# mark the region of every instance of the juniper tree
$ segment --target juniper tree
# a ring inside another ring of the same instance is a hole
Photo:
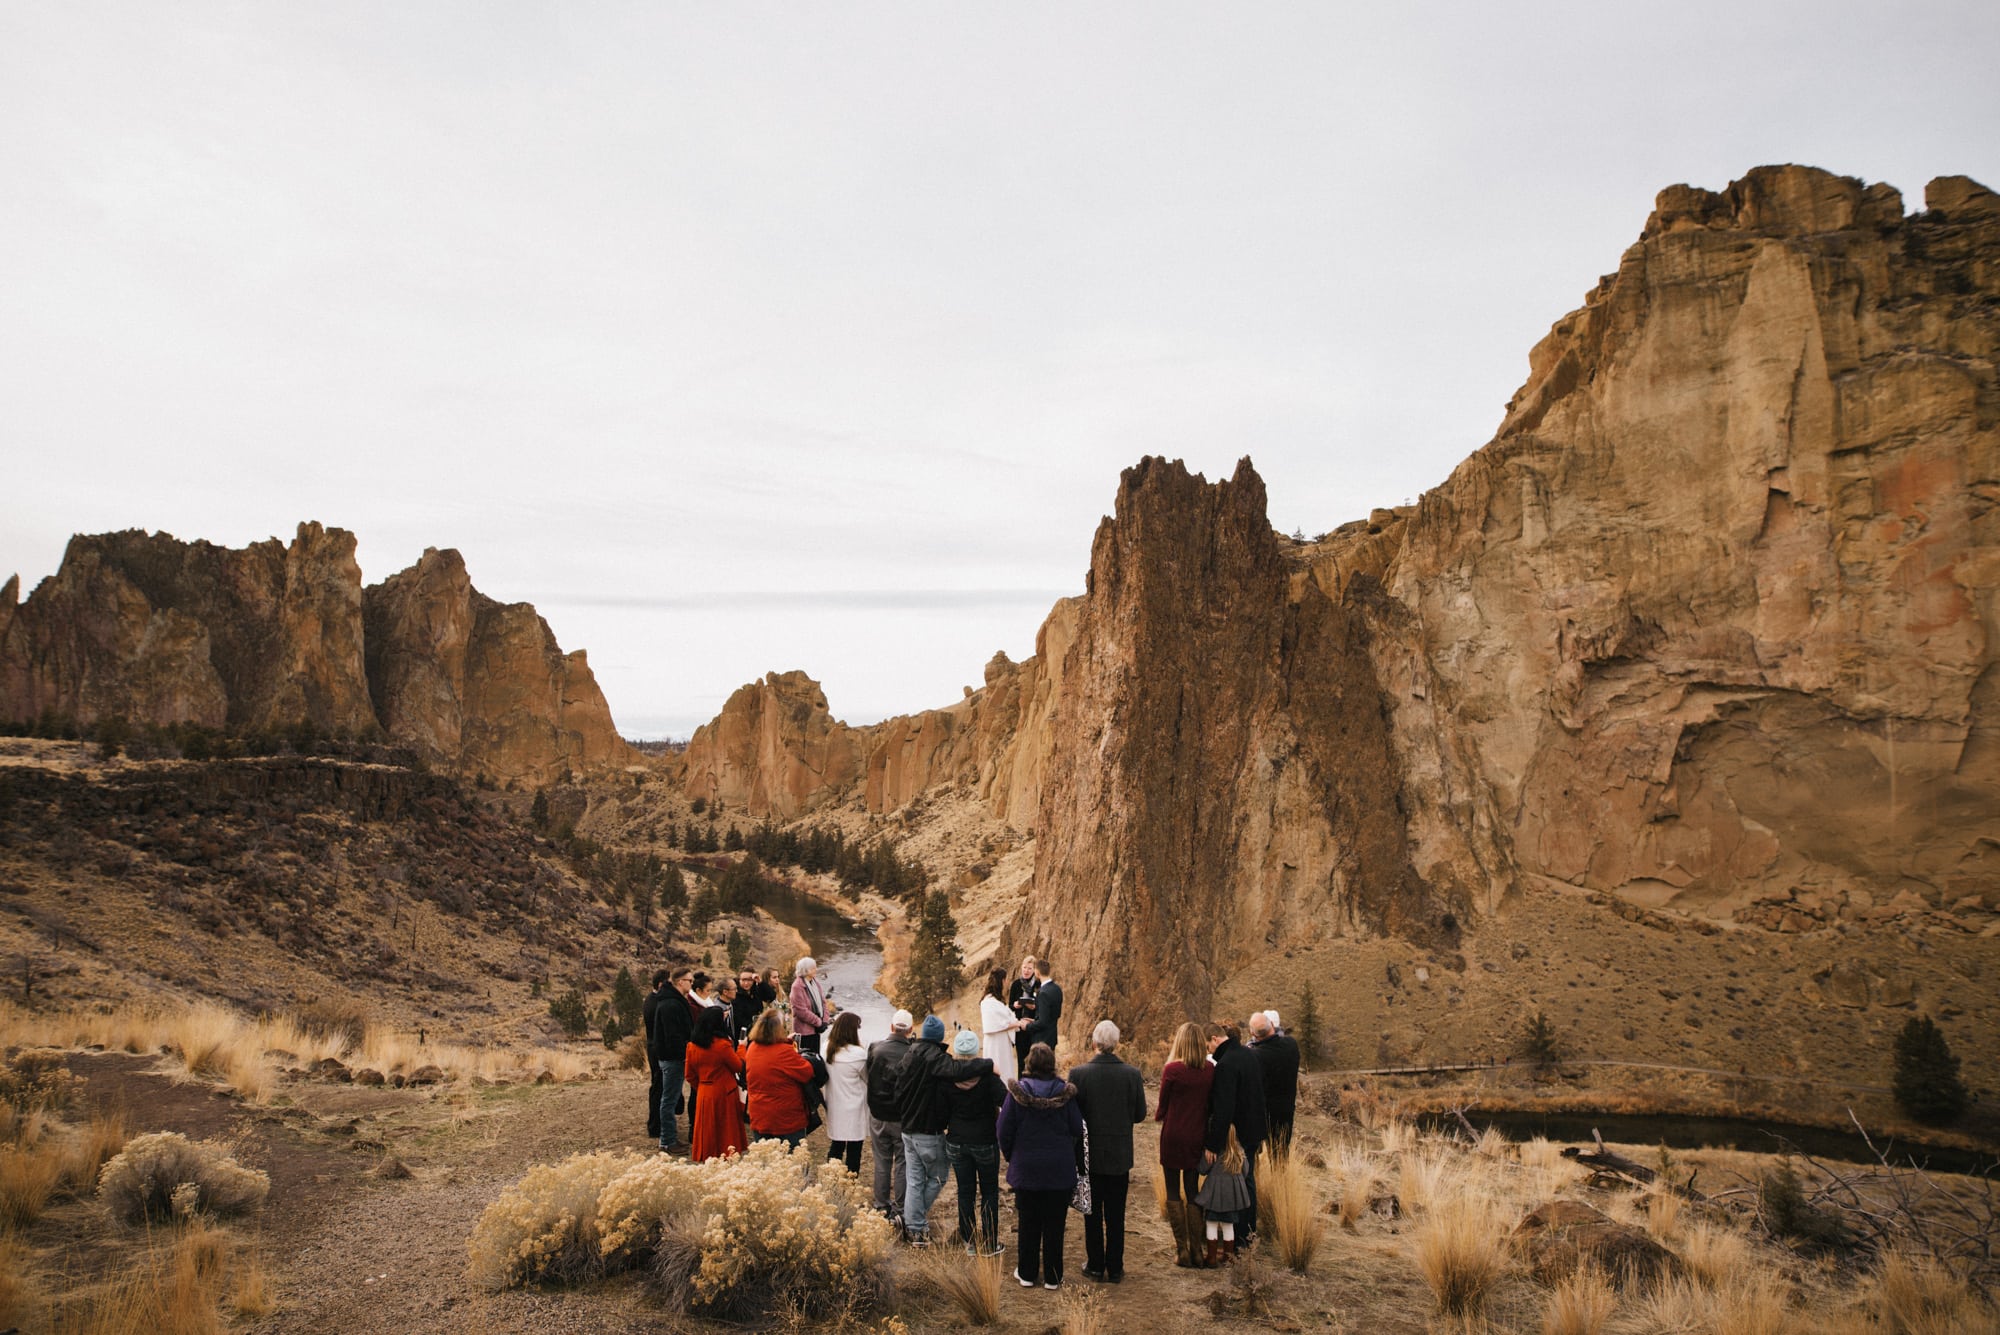
[[[1942,1125],[1955,1121],[1964,1113],[1970,1097],[1960,1074],[1961,1060],[1952,1054],[1943,1034],[1928,1015],[1910,1018],[1895,1042],[1892,1093],[1898,1105],[1911,1116],[1927,1124]]]
[[[909,960],[899,990],[898,1001],[912,1012],[927,1011],[935,1000],[952,995],[962,982],[964,961],[962,953],[956,943],[957,926],[950,909],[948,893],[935,889],[924,900],[911,946]]]
[[[642,1018],[643,998],[629,967],[621,967],[615,979],[612,991],[611,1005],[623,1030],[627,1032],[637,1032]]]

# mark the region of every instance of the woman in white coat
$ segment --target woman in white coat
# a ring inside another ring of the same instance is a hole
[[[1005,969],[994,968],[989,973],[985,992],[980,1004],[980,1026],[982,1033],[982,1055],[993,1061],[995,1073],[1007,1084],[1018,1080],[1018,1064],[1014,1034],[1026,1023],[1017,1018],[1005,998],[1007,979]]]
[[[870,1134],[867,1100],[866,1051],[859,1039],[860,1014],[850,1011],[837,1016],[832,1025],[825,1059],[829,1075],[826,1091],[829,1161],[843,1161],[851,1173],[859,1173],[862,1143]]]

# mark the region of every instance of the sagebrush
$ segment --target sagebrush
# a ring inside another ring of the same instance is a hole
[[[135,1137],[103,1167],[98,1186],[99,1197],[113,1214],[128,1223],[159,1222],[200,1214],[222,1216],[241,1214],[262,1206],[270,1186],[267,1173],[244,1167],[220,1147],[193,1141],[175,1132],[160,1132]]]

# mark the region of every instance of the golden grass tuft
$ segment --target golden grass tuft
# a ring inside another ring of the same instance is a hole
[[[1060,1335],[1109,1335],[1112,1330],[1102,1293],[1066,1285],[1058,1304]]]
[[[1410,1150],[1399,1154],[1398,1191],[1404,1209],[1413,1212],[1430,1208],[1435,1201],[1458,1194],[1453,1188],[1451,1168],[1447,1155],[1434,1150]]]
[[[1790,1308],[1791,1288],[1780,1276],[1746,1269],[1718,1288],[1708,1288],[1681,1279],[1663,1283],[1640,1301],[1639,1312],[1644,1330],[1664,1332],[1700,1332],[1704,1335],[1788,1335],[1798,1327]]]
[[[29,1277],[30,1253],[19,1239],[8,1233],[0,1232],[0,1331],[26,1327],[36,1306],[36,1294]]]
[[[1585,1266],[1577,1269],[1550,1291],[1544,1308],[1541,1325],[1543,1335],[1600,1335],[1616,1308],[1616,1294],[1611,1284],[1595,1268]]]
[[[935,1249],[925,1269],[925,1279],[954,1306],[967,1324],[977,1326],[993,1325],[998,1319],[1004,1273],[1002,1256],[969,1256],[955,1249]]]
[[[1431,1199],[1424,1223],[1415,1231],[1414,1246],[1417,1267],[1432,1291],[1439,1313],[1453,1317],[1476,1316],[1506,1269],[1509,1254],[1507,1224],[1492,1201],[1464,1191]]]
[[[87,1123],[75,1131],[65,1149],[62,1183],[65,1190],[79,1194],[94,1190],[103,1166],[121,1152],[130,1139],[123,1113],[114,1111],[110,1113],[96,1112]]]
[[[1723,1288],[1750,1268],[1749,1246],[1743,1235],[1726,1226],[1697,1222],[1683,1230],[1677,1249],[1690,1276],[1701,1286],[1711,1291]]]
[[[1963,1279],[1928,1258],[1892,1252],[1886,1256],[1873,1278],[1868,1304],[1886,1335],[1970,1335],[1995,1328],[1994,1317]]]
[[[1339,1189],[1338,1208],[1342,1226],[1346,1231],[1356,1231],[1359,1221],[1368,1211],[1380,1181],[1379,1168],[1370,1154],[1357,1144],[1341,1147],[1338,1158]]]
[[[259,1258],[247,1256],[238,1263],[230,1288],[229,1305],[238,1316],[253,1320],[269,1315],[276,1307],[267,1271]]]
[[[226,1246],[214,1231],[198,1225],[177,1230],[171,1242],[150,1250],[142,1263],[80,1302],[71,1305],[59,1327],[67,1335],[219,1335],[225,1329],[217,1310],[225,1275]]]
[[[1640,1200],[1645,1212],[1647,1229],[1662,1243],[1670,1243],[1680,1236],[1683,1199],[1671,1191],[1657,1186],[1644,1193]]]
[[[52,1138],[33,1148],[11,1148],[0,1150],[0,1225],[15,1229],[26,1228],[41,1216],[62,1179],[66,1155],[61,1146]]]
[[[1268,1236],[1272,1238],[1277,1259],[1293,1272],[1303,1274],[1309,1267],[1323,1237],[1324,1225],[1310,1177],[1302,1164],[1290,1154],[1278,1154],[1271,1157],[1259,1178],[1259,1203],[1269,1202],[1270,1223]]]

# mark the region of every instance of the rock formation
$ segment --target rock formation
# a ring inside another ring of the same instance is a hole
[[[419,750],[430,761],[462,772],[543,785],[563,776],[630,762],[636,757],[619,737],[583,651],[564,655],[545,621],[527,603],[502,605],[474,589],[458,551],[427,549],[417,564],[364,591],[368,679],[376,711],[387,734]]]
[[[352,533],[306,522],[289,546],[272,539],[237,550],[135,531],[72,538],[59,571],[20,604],[16,577],[0,591],[0,714],[27,721],[46,711],[88,723],[120,715],[135,722],[183,722],[254,730],[308,723],[326,731],[363,732],[374,727],[362,664],[360,576]]]
[[[1155,1034],[1271,947],[1356,932],[1398,934],[1451,965],[1457,934],[1539,890],[1579,894],[1643,919],[1659,910],[1792,932],[1913,912],[1983,931],[2000,906],[2000,291],[2000,198],[1964,177],[1932,182],[1925,210],[1906,216],[1896,191],[1801,167],[1758,168],[1723,192],[1671,187],[1620,264],[1539,346],[1497,435],[1414,507],[1377,513],[1306,545],[1273,534],[1254,470],[1211,485],[1160,459],[1129,469],[1094,546],[1087,594],[1053,613],[1030,662],[990,664],[986,687],[957,704],[850,734],[866,757],[859,770],[800,762],[783,726],[729,750],[729,789],[783,814],[852,795],[885,812],[940,784],[970,788],[1036,842],[1034,883],[1003,954],[1052,946],[1065,959],[1078,1026],[1108,1012]]]
[[[136,531],[73,538],[59,570],[21,603],[17,577],[0,589],[0,717],[21,724],[47,713],[87,726],[118,717],[135,724],[183,723],[246,732],[309,726],[327,734],[373,735],[379,730],[438,764],[464,773],[535,782],[631,760],[581,652],[564,656],[531,606],[497,604],[473,590],[457,553],[429,551],[415,567],[363,592],[352,533],[306,522],[289,546],[272,539],[238,550]]]
[[[859,776],[861,746],[857,731],[831,717],[823,690],[802,672],[773,673],[734,692],[717,718],[694,732],[682,762],[687,793],[748,811],[754,817],[787,820],[841,795]]]

